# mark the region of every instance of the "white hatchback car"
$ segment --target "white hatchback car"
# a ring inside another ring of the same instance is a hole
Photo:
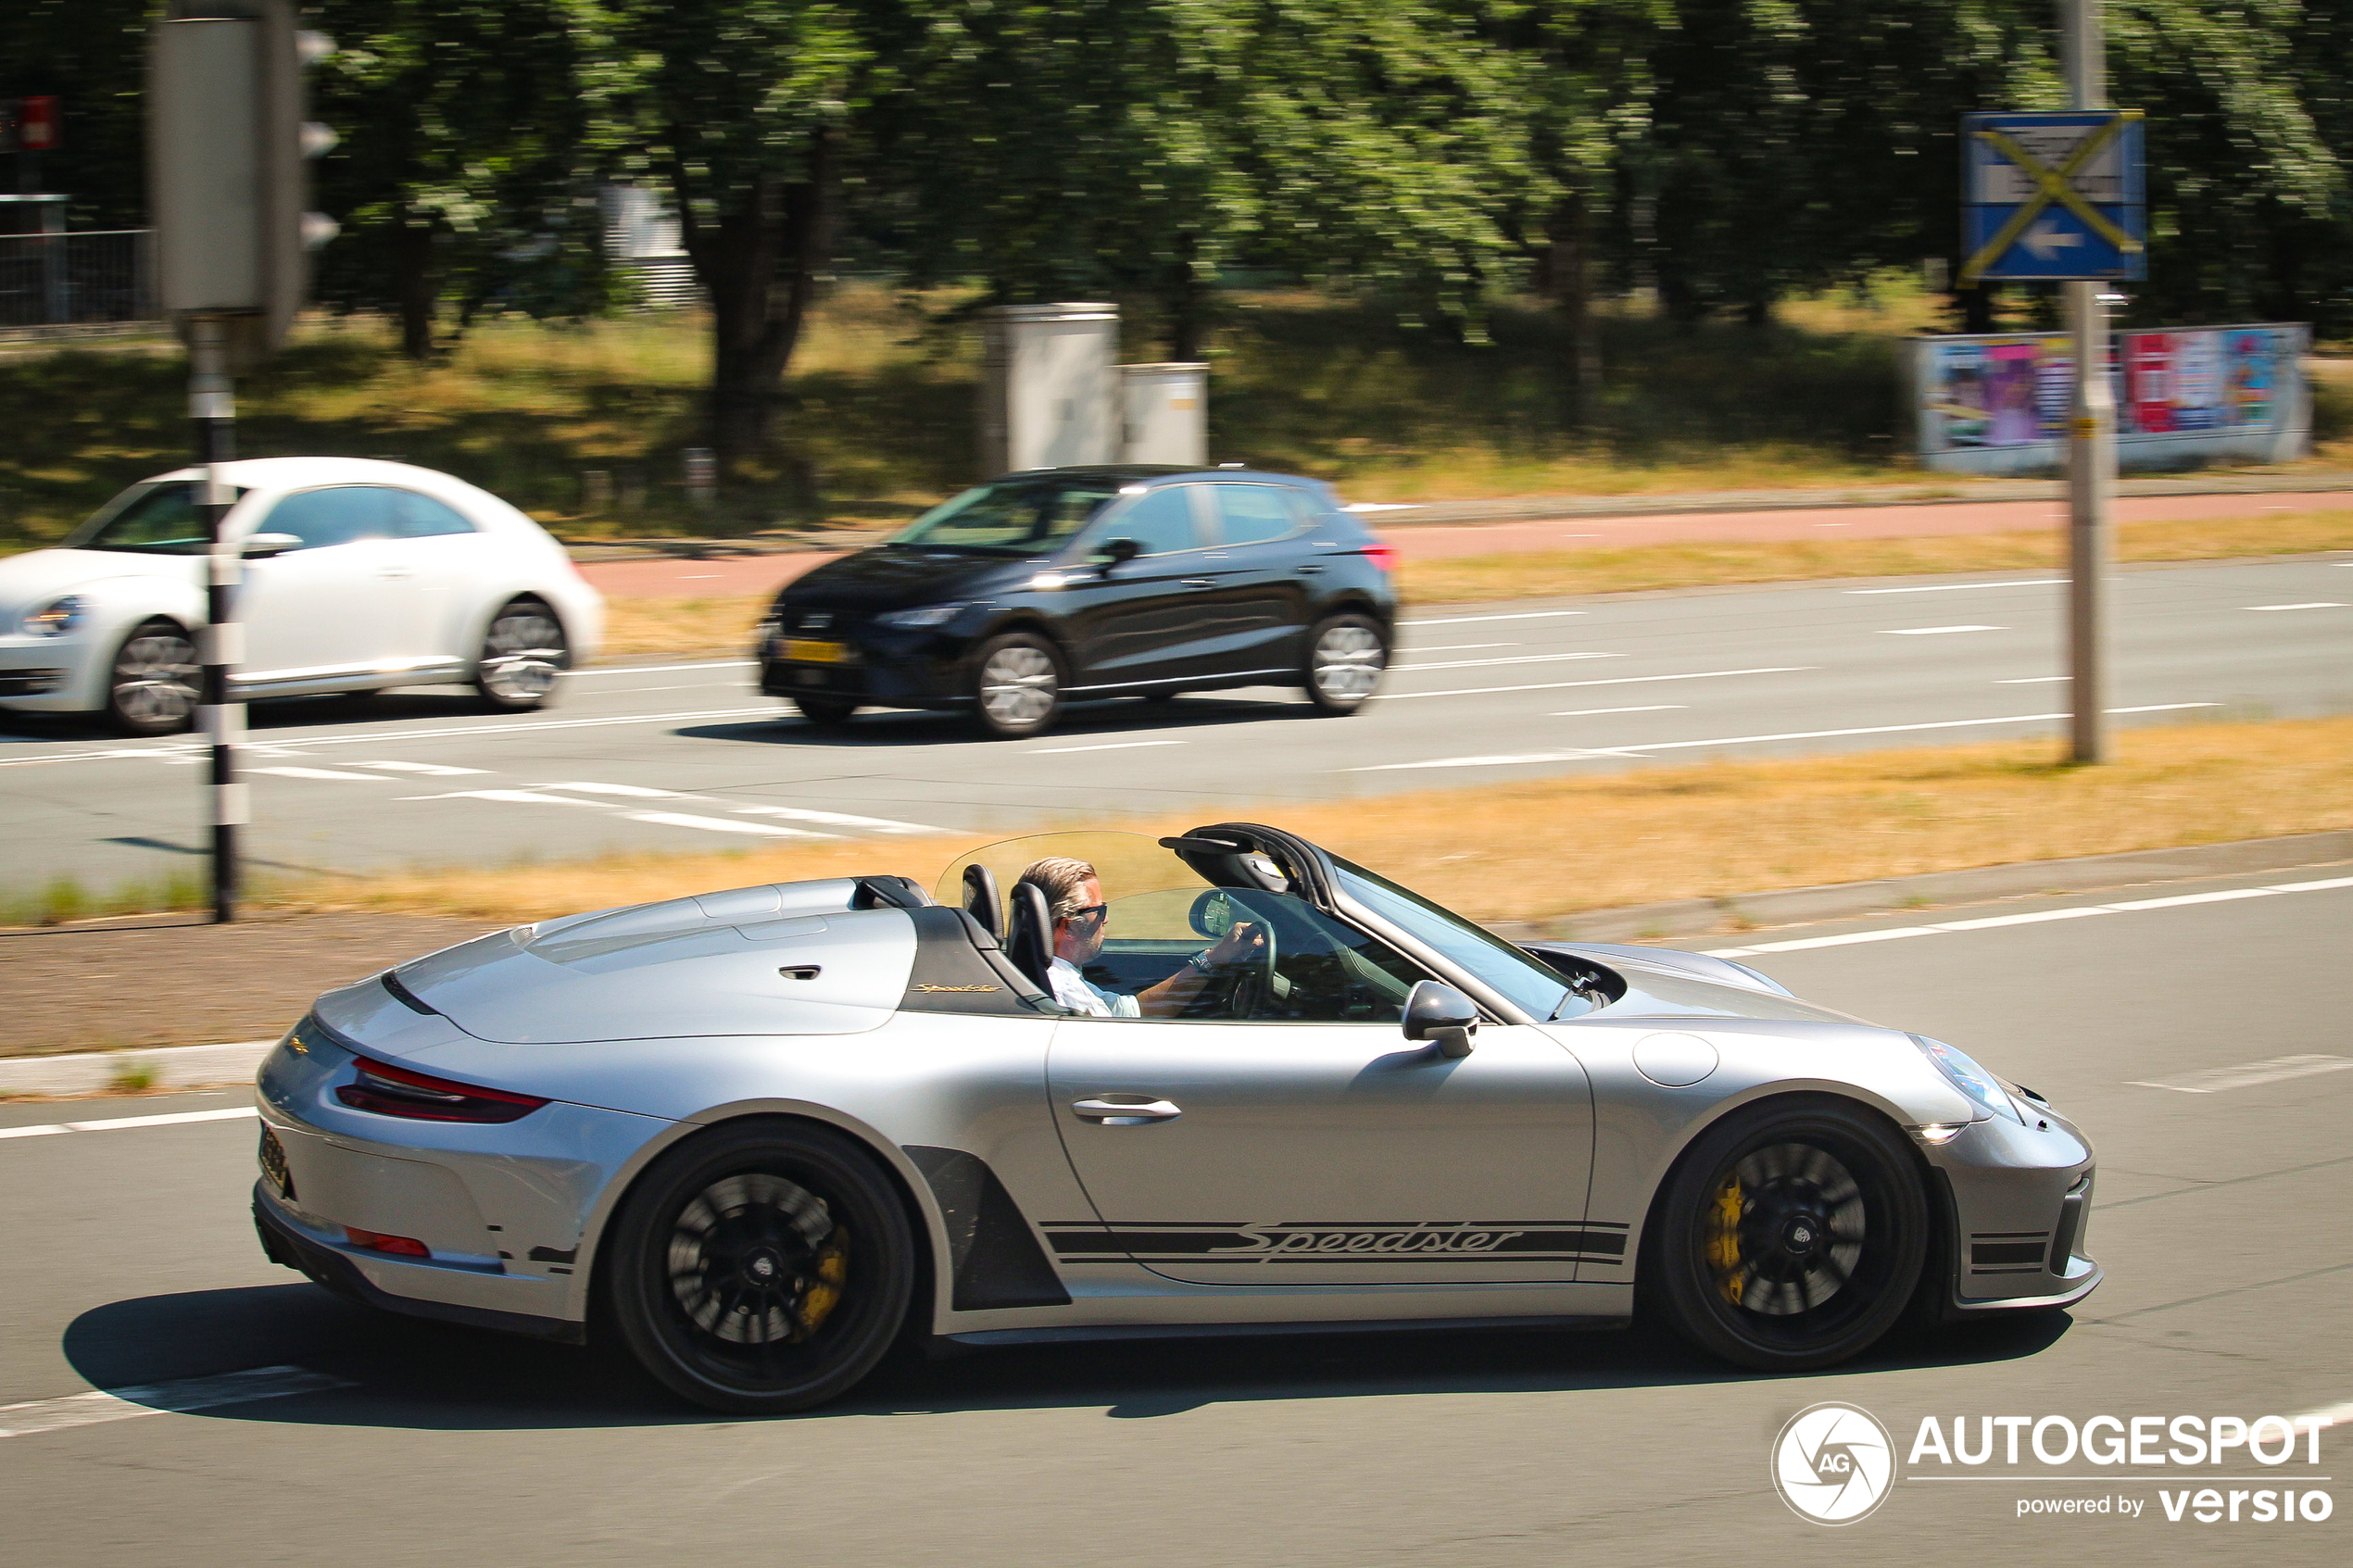
[[[235,690],[248,699],[467,682],[496,709],[526,710],[547,702],[564,669],[593,655],[603,630],[603,601],[552,537],[511,505],[449,475],[395,462],[330,458],[280,458],[231,462],[223,471],[236,496],[224,527],[246,557],[236,615],[247,626]],[[132,485],[57,546],[0,559],[0,711],[105,714],[120,731],[149,735],[184,729],[195,712],[198,672],[194,630],[205,621],[206,535],[196,505],[201,470],[184,470]]]

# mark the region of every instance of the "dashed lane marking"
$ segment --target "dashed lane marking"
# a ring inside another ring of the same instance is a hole
[[[627,820],[652,824],[759,836],[807,839],[831,839],[842,836],[771,823],[707,817],[687,813],[648,811],[624,813]]]
[[[572,719],[551,719],[398,730],[372,730],[359,734],[307,737],[300,743],[305,748],[351,745],[379,745],[393,742],[648,723],[682,722],[760,717],[785,722],[787,715],[774,704],[759,708],[631,714]],[[181,742],[150,748],[108,747],[24,757],[0,758],[0,768],[82,760],[131,758],[157,759],[193,752],[199,743]]]
[[[0,1129],[0,1140],[82,1133],[144,1129],[149,1127],[256,1118],[258,1111],[251,1106],[209,1110],[170,1113],[135,1117],[44,1124]]]
[[[1688,705],[1647,705],[1642,706],[1560,711],[1548,715],[1554,717],[1573,717],[1673,710],[1686,710]]]
[[[2334,608],[2349,608],[2345,602],[2316,602],[2243,607],[2249,611],[2261,612],[2294,611]]]
[[[1583,610],[1555,610],[1540,612],[1519,612],[1488,615],[1417,619],[1399,621],[1400,627],[1462,624],[1484,622],[1577,617],[1591,613]]]
[[[373,760],[353,764],[357,766],[426,776],[455,776],[485,774],[489,770],[402,760]]]
[[[1905,635],[1931,635],[1978,633],[2004,630],[2008,628],[1985,624],[1957,624],[1940,626],[1899,629],[1882,629],[1880,634]]]
[[[1411,693],[1378,693],[1372,700],[1388,701],[1528,691],[1536,692],[1663,682],[1694,680],[1777,673],[1807,672],[1821,667],[1768,667],[1760,668],[1635,677],[1627,677],[1522,684],[1511,686]]]
[[[1151,740],[1130,742],[1032,748],[1024,755],[1040,755],[1126,749],[1186,745],[1186,742],[1170,740]]]
[[[1869,596],[1928,593],[2062,584],[2068,583],[2068,579],[2045,579],[2042,580],[2018,580],[1884,588],[1845,590],[1849,595]]]
[[[2132,1086],[2141,1086],[2195,1094],[2213,1093],[2353,1069],[2353,1059],[2326,1055],[2296,1055],[2253,1062],[2185,1073],[2176,1081],[2130,1081]]]
[[[432,795],[395,797],[401,800],[426,800],[472,798],[519,804],[555,804],[600,809],[605,806],[602,801],[578,799],[530,790],[513,789],[479,789],[456,791]]]
[[[261,766],[246,768],[245,772],[298,779],[334,781],[383,783],[390,782],[384,775],[296,766]]]
[[[1468,660],[1451,660],[1392,665],[1391,670],[1397,671],[1513,665],[1629,657],[1625,654],[1611,652],[1581,651],[1557,654],[1520,656]]]
[[[17,1437],[121,1420],[169,1413],[183,1413],[271,1399],[356,1386],[351,1381],[290,1364],[81,1394],[43,1400],[0,1405],[0,1437]]]

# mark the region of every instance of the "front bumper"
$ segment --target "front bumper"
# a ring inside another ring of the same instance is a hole
[[[0,637],[0,703],[11,710],[31,712],[67,712],[86,710],[95,706],[89,695],[88,665],[95,654],[84,632],[56,637],[37,637],[20,634]]]
[[[1949,1144],[1928,1151],[1944,1212],[1945,1293],[1944,1315],[1950,1319],[2004,1311],[2043,1311],[2071,1306],[2101,1284],[2105,1273],[2088,1252],[2088,1228],[2096,1165],[2087,1140],[2057,1113],[2038,1106],[2025,1126],[2000,1118],[1973,1123]]]
[[[787,698],[804,695],[865,705],[925,709],[950,709],[971,704],[963,680],[963,641],[918,633],[904,637],[859,639],[849,644],[854,657],[848,661],[821,663],[781,658],[782,639],[773,641],[759,650],[761,693]]]

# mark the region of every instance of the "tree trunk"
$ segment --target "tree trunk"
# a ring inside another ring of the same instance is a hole
[[[788,183],[764,174],[716,199],[716,219],[706,223],[696,216],[693,179],[682,165],[673,165],[673,184],[685,248],[711,305],[713,353],[710,407],[711,440],[723,471],[732,472],[766,444],[785,374],[809,312],[819,271],[830,251],[831,139],[821,130],[812,141],[804,180]]]
[[[1591,425],[1598,416],[1602,379],[1602,364],[1592,307],[1592,246],[1591,205],[1580,193],[1575,193],[1554,210],[1547,226],[1549,249],[1543,271],[1550,295],[1561,312],[1568,337],[1569,423],[1579,428]]]
[[[1199,362],[1203,334],[1203,298],[1195,271],[1197,250],[1195,236],[1188,232],[1177,237],[1176,257],[1170,267],[1164,298],[1167,319],[1168,359],[1173,362]]]
[[[1994,285],[1981,283],[1975,286],[1958,290],[1963,332],[1967,334],[1986,334],[1994,332]]]
[[[402,353],[413,361],[423,361],[431,357],[437,300],[432,264],[434,235],[431,220],[412,220],[404,221],[396,231],[393,248]]]

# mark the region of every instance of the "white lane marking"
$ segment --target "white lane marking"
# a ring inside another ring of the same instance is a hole
[[[937,834],[948,830],[925,824],[783,806],[736,806],[731,809],[741,814],[774,817],[840,826],[864,828],[884,834]]]
[[[2193,1094],[2219,1092],[2353,1069],[2353,1059],[2324,1055],[2296,1055],[2253,1062],[2204,1070],[2183,1074],[2181,1081],[2130,1081],[2131,1086],[2143,1086]]]
[[[1594,709],[1558,711],[1548,716],[1555,717],[1571,717],[1671,710],[1684,710],[1688,705],[1649,705],[1633,707],[1609,708]]]
[[[1417,619],[1398,621],[1400,627],[1442,625],[1583,616],[1592,612],[1580,610],[1556,610],[1541,612],[1518,612],[1491,615]]]
[[[1962,727],[2057,721],[2070,717],[2058,712],[2028,715],[1747,735],[1694,740],[1633,744],[1553,753],[1444,759],[1353,768],[1347,771],[1390,771],[1451,767],[1497,765],[1635,755],[1669,750],[1817,738],[1940,730]],[[2214,703],[2188,703],[2106,709],[2109,715],[2211,708]]]
[[[638,676],[643,674],[706,670],[754,668],[758,661],[751,659],[731,659],[718,661],[664,666],[624,666],[568,671],[568,677],[573,679],[621,676]]]
[[[649,811],[626,813],[627,820],[653,824],[758,836],[812,839],[835,839],[840,835],[766,823],[707,817],[677,812]]]
[[[1189,745],[1183,741],[1163,740],[1152,740],[1124,743],[1114,743],[1037,748],[1030,749],[1024,755],[1043,755]]]
[[[2210,893],[2097,905],[2074,906],[2064,909],[1976,919],[1832,936],[1796,939],[1710,950],[1706,955],[1728,959],[1874,941],[1965,932],[2052,921],[2134,912],[2242,898],[2353,888],[2353,877],[2341,877]]]
[[[27,1126],[0,1129],[0,1139],[23,1138],[72,1133],[125,1130],[216,1121],[248,1119],[258,1116],[258,1111],[250,1106],[221,1110]]]
[[[535,784],[535,788],[639,798],[682,798],[686,797],[680,792],[645,786],[589,782],[553,782]]]
[[[488,770],[401,760],[373,760],[353,764],[356,766],[430,776],[454,776],[484,774]]]
[[[0,1437],[22,1436],[125,1419],[192,1411],[263,1399],[355,1386],[351,1381],[289,1364],[69,1396],[52,1399],[0,1405]]]
[[[1867,596],[1939,592],[2061,584],[2068,583],[2068,579],[2047,579],[2044,580],[2020,580],[1855,590],[1844,590],[1847,594]]]
[[[1416,654],[1442,651],[1470,651],[1520,646],[1516,643],[1491,643],[1459,645],[1415,646],[1410,651]]]
[[[246,772],[302,779],[387,783],[381,775],[313,768],[281,766],[267,766],[247,768]]]
[[[1400,700],[1527,691],[1530,692],[1764,674],[1810,671],[1821,667],[1767,667],[1763,668],[1638,677],[1609,678],[1579,681],[1520,684],[1509,686],[1414,693],[1378,693],[1372,700]]]
[[[1509,657],[1471,660],[1441,661],[1393,665],[1391,669],[1398,671],[1524,664],[1629,657],[1623,654],[1609,652],[1572,652],[1559,654]]]
[[[2353,1401],[2347,1401],[2317,1410],[2300,1413],[2290,1420],[2309,1420],[2326,1425],[2353,1423]]]
[[[2017,678],[1998,681],[1993,684],[2021,684],[2064,683],[2071,682],[2071,675],[2047,675],[2039,677]]]
[[[2250,611],[2260,612],[2291,611],[2334,608],[2349,608],[2345,602],[2316,602],[2242,607]]]
[[[301,744],[309,747],[346,745],[375,745],[419,740],[632,724],[764,717],[783,721],[787,715],[773,703],[761,708],[678,711],[573,719],[553,719],[413,729],[403,731],[371,731],[360,734],[308,738]],[[0,767],[6,767],[117,758],[153,758],[193,750],[192,743],[178,743],[171,746],[145,749],[110,748],[19,758],[0,758]]]
[[[1342,509],[1354,513],[1371,513],[1420,508],[1428,504],[1401,503],[1369,503],[1359,502],[1345,505]]]
[[[581,808],[602,809],[604,802],[576,799],[567,797],[518,789],[457,790],[444,794],[395,797],[401,800],[427,800],[472,798],[522,804],[560,804]]]
[[[1901,629],[1881,629],[1881,634],[1906,635],[1929,635],[1988,632],[2008,628],[1983,624],[1956,624],[1940,626]]]

